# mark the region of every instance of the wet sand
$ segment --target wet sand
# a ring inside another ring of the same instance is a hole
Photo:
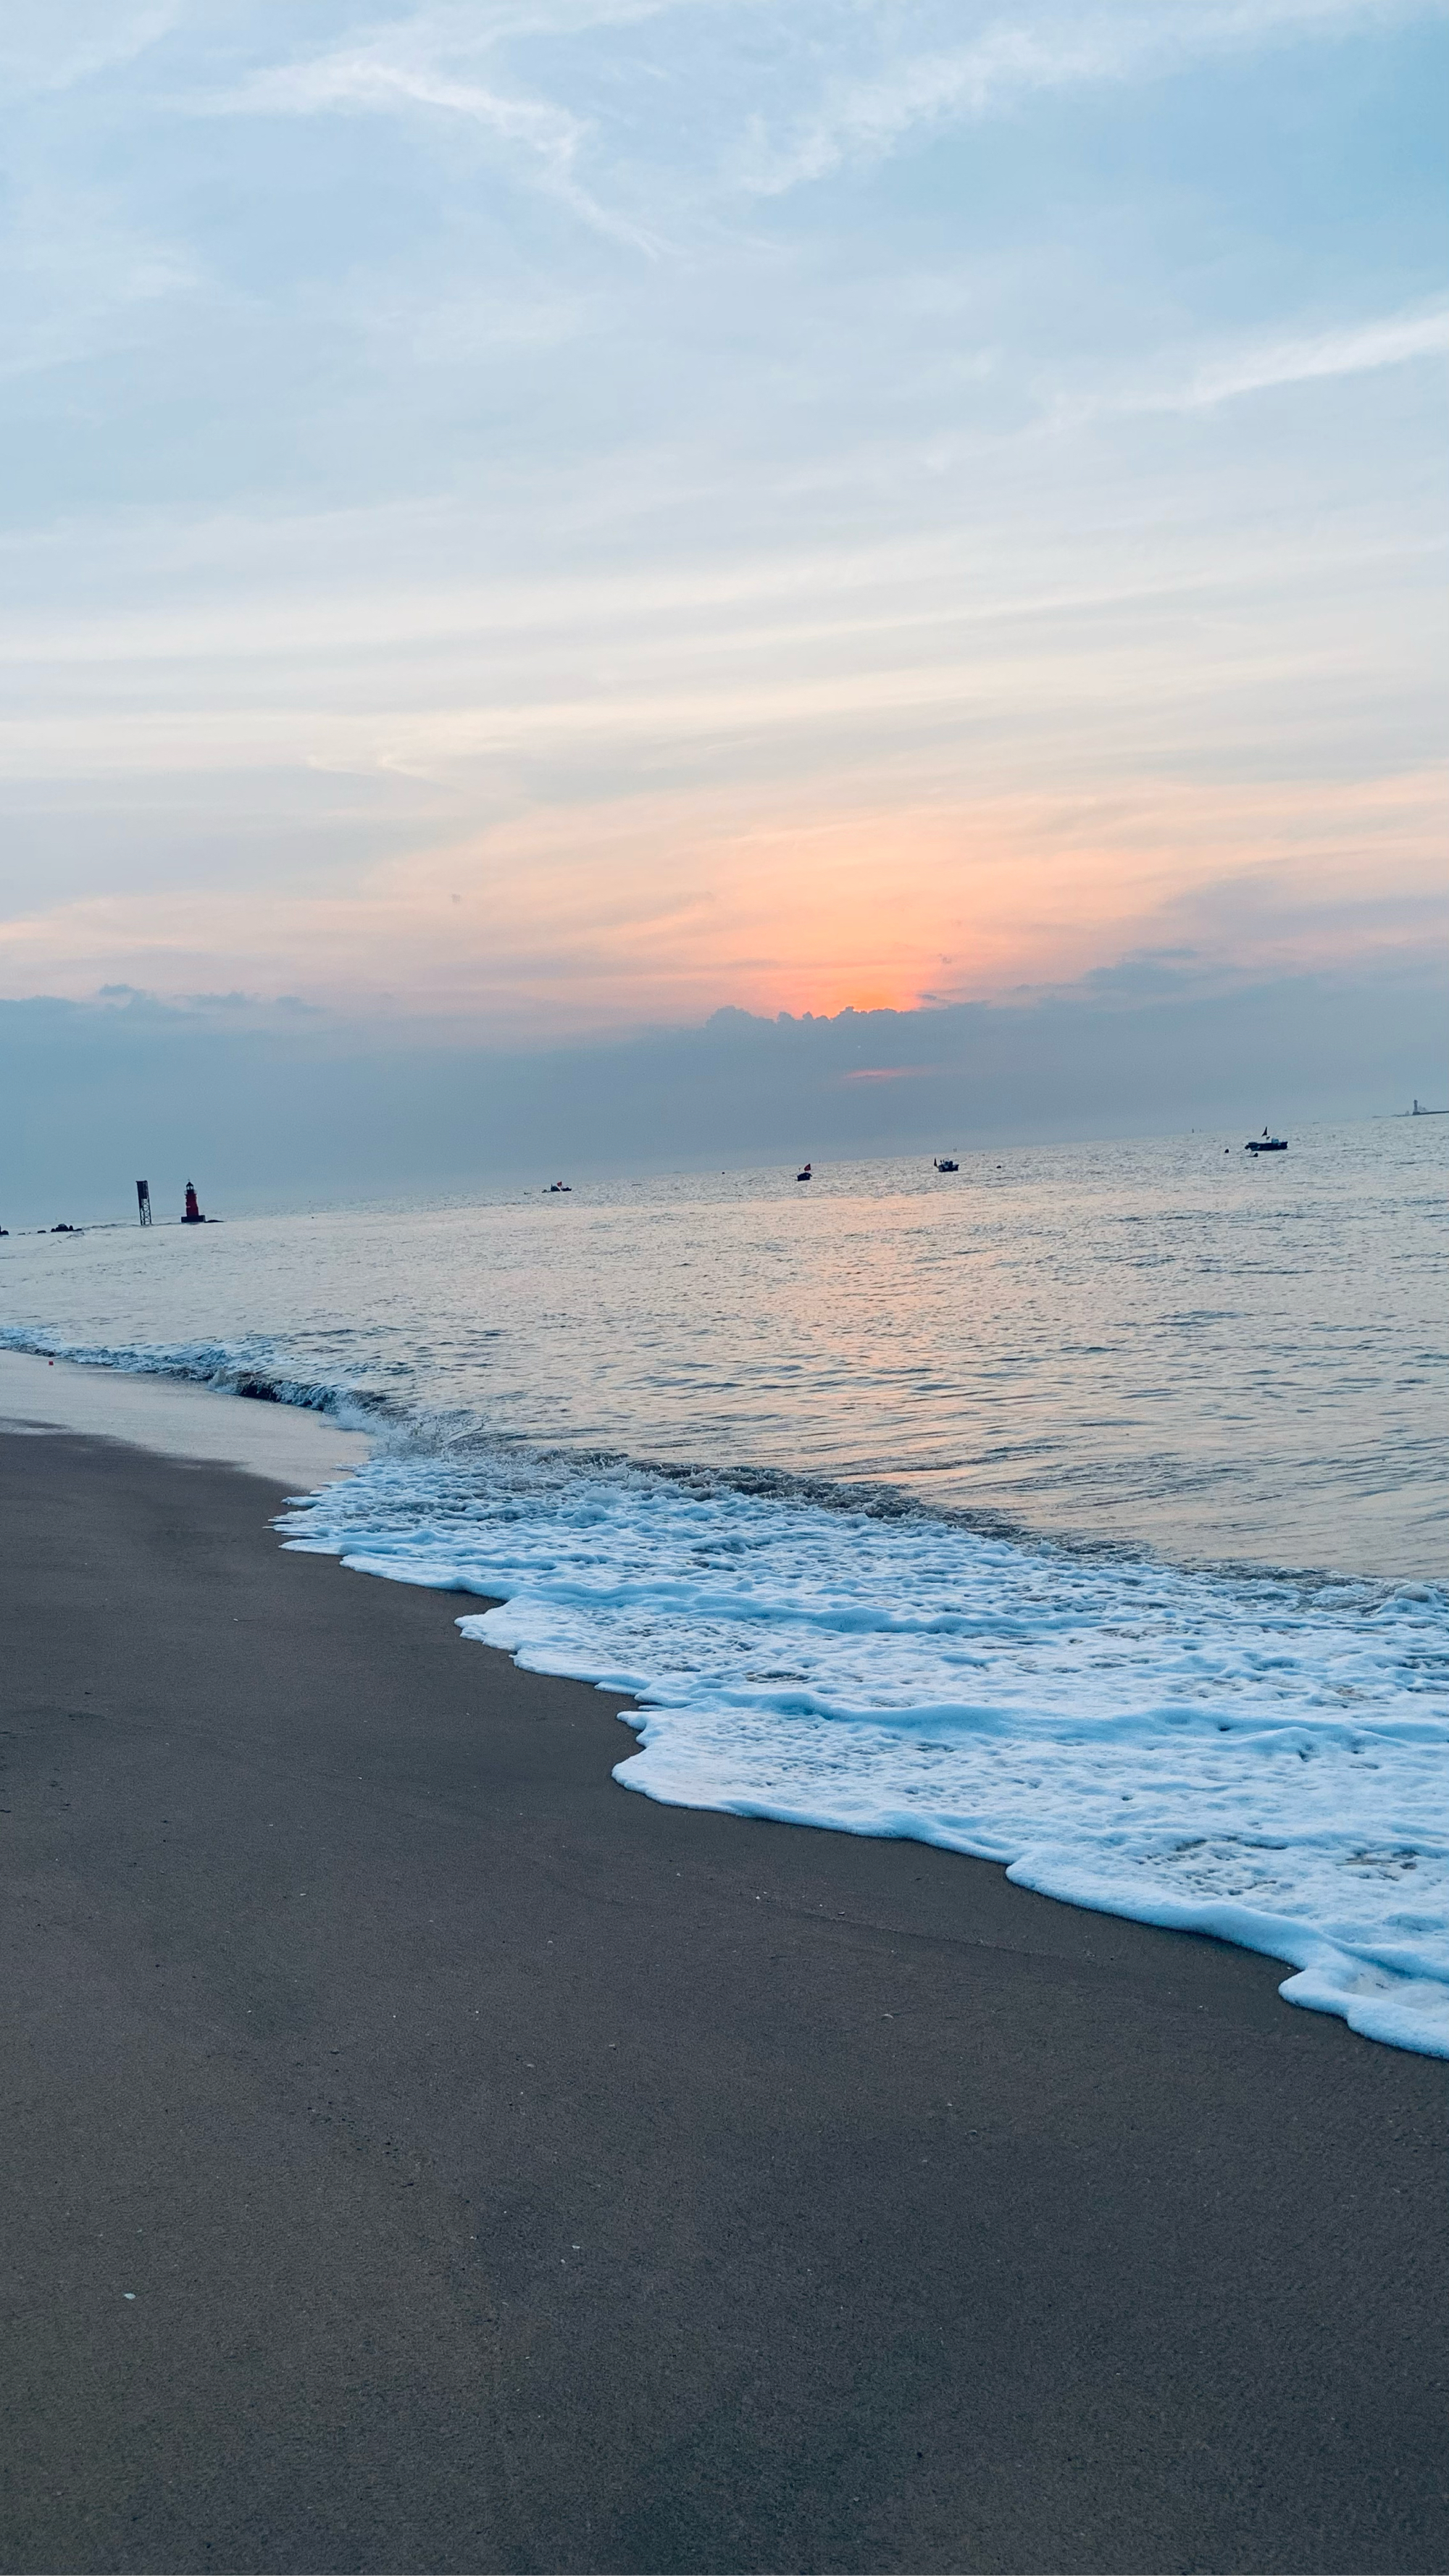
[[[1274,1964],[1209,1942],[1072,1911],[1010,1887],[1000,1870],[923,1849],[660,1808],[609,1780],[630,1740],[604,1694],[527,1675],[455,1633],[458,1600],[372,1581],[278,1547],[264,1478],[75,1436],[0,1436],[3,1505],[7,2325],[0,2404],[0,2564],[24,2570],[1438,2570],[1449,2567],[1449,2072],[1280,2003]]]
[[[365,1461],[373,1445],[365,1434],[343,1429],[319,1412],[263,1400],[242,1400],[203,1385],[0,1350],[0,1431],[13,1426],[65,1430],[138,1444],[149,1450],[193,1461],[233,1466],[306,1492]]]

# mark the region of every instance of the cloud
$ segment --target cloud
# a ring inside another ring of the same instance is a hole
[[[151,1003],[111,1009],[47,999],[0,1006],[0,1085],[30,1104],[7,1144],[3,1222],[53,1222],[59,1190],[72,1218],[134,1217],[133,1173],[149,1169],[157,1199],[197,1168],[212,1204],[227,1209],[474,1186],[590,1173],[773,1164],[894,1152],[930,1154],[1012,1142],[1225,1128],[1233,1142],[1262,1123],[1403,1111],[1414,1093],[1443,1100],[1444,976],[1436,961],[1393,961],[1366,974],[1240,979],[1231,988],[1100,993],[1088,985],[999,1006],[766,1021],[735,1010],[697,1026],[513,1052],[485,1027],[439,1045],[436,1031],[414,1026],[391,1044],[375,1029],[330,1019],[269,1028],[243,1015],[184,1013]]]
[[[293,991],[342,1011],[482,1018],[519,1038],[684,1018],[736,997],[766,1009],[992,993],[1087,972],[1178,940],[1234,967],[1254,941],[1298,962],[1418,935],[1434,833],[1416,804],[1374,798],[1424,770],[1435,720],[1428,406],[1407,367],[1445,346],[1446,308],[1423,299],[1429,49],[1419,6],[1087,0],[714,0],[668,8],[529,0],[405,11],[392,0],[190,0],[160,50],[17,116],[7,158],[19,432],[7,453],[0,880],[5,975],[15,988]],[[1007,141],[815,200],[786,199],[791,167],[874,169],[963,119],[1009,118]],[[1147,91],[1163,70],[1298,37],[1317,50]],[[105,13],[55,0],[54,78],[108,34]],[[613,256],[582,224],[670,239],[668,260]],[[764,184],[740,217],[739,141],[756,110]],[[116,43],[164,23],[116,0]],[[1305,395],[1259,411],[1245,397],[1296,383]],[[1221,887],[1202,917],[1172,908]]]
[[[227,984],[257,995],[288,990],[330,1010],[493,1030],[500,1044],[696,1018],[729,1001],[766,1011],[870,1009],[1038,992],[1129,958],[1195,981],[1408,954],[1449,927],[1441,858],[1442,774],[1222,787],[1150,778],[1092,796],[1028,794],[822,813],[804,794],[785,812],[778,790],[666,796],[503,817],[493,828],[377,866],[362,885],[278,891],[261,907],[246,884],[90,896],[0,924],[0,979],[7,990],[89,992],[104,980],[180,997]]]
[[[966,43],[887,58],[873,76],[833,82],[815,109],[789,126],[777,142],[763,118],[755,120],[744,183],[761,195],[774,195],[827,176],[846,164],[881,161],[909,136],[948,125],[1008,112],[1032,95],[1164,76],[1214,54],[1247,52],[1275,42],[1380,27],[1411,15],[1442,15],[1442,0],[1225,0],[1225,5],[1208,4],[1100,10],[993,21]]]
[[[578,118],[549,101],[508,95],[479,83],[449,77],[425,59],[411,59],[397,46],[379,41],[366,49],[344,51],[261,72],[226,102],[233,112],[278,115],[307,115],[340,109],[394,110],[415,106],[433,107],[479,124],[504,139],[523,143],[558,169],[571,163],[585,129]]]
[[[472,68],[508,33],[516,31],[517,20],[476,20],[448,12],[444,17],[421,17],[321,54],[262,69],[229,93],[195,99],[193,113],[265,116],[312,116],[339,113],[432,113],[470,125],[520,156],[534,183],[596,231],[651,254],[659,247],[654,235],[605,206],[580,181],[576,168],[591,131],[590,122],[550,98],[522,94],[475,76]],[[613,17],[580,15],[575,24],[615,23]]]
[[[1183,381],[1155,389],[1144,386],[1107,399],[1097,408],[1122,412],[1195,412],[1273,388],[1372,372],[1427,357],[1449,355],[1449,308],[1441,304],[1331,329],[1316,335],[1250,342],[1199,364]]]

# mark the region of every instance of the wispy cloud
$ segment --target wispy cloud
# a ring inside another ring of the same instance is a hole
[[[1259,392],[1373,373],[1425,359],[1449,356],[1449,305],[1441,302],[1308,334],[1256,336],[1199,358],[1165,358],[1153,371],[1121,384],[1087,392],[1062,393],[1048,409],[1054,428],[1075,429],[1099,419],[1206,412]]]
[[[1402,313],[1309,336],[1256,343],[1203,365],[1177,389],[1137,396],[1125,408],[1200,411],[1251,393],[1283,386],[1371,372],[1425,357],[1449,354],[1449,305]]]
[[[966,43],[905,54],[889,53],[872,75],[832,82],[815,108],[777,133],[763,117],[753,122],[744,182],[761,195],[775,195],[826,176],[844,164],[881,160],[918,131],[1008,111],[1033,94],[1160,76],[1209,55],[1246,51],[1296,37],[1332,34],[1412,16],[1445,14],[1443,0],[1207,0],[1207,4],[994,19]]]
[[[1149,984],[1187,950],[1194,977],[1415,954],[1443,935],[1442,778],[1432,774],[1352,782],[1292,781],[1221,790],[1155,779],[1120,782],[1110,797],[1020,795],[944,808],[845,810],[826,821],[807,798],[791,813],[757,791],[708,806],[684,796],[502,818],[493,828],[376,866],[361,884],[284,888],[262,905],[245,883],[94,895],[0,923],[0,979],[11,989],[80,995],[119,981],[174,997],[207,987],[299,994],[313,1005],[481,1013],[499,1034],[558,1033],[698,1016],[730,1002],[758,1010],[905,1007],[1042,990],[1155,950]],[[846,1069],[868,1084],[915,1074],[880,1062]],[[1198,882],[1182,884],[1183,854],[1198,859]]]
[[[176,0],[10,0],[0,31],[30,85],[7,133],[0,252],[16,419],[5,481],[0,782],[0,971],[29,991],[118,975],[171,992],[283,989],[500,1012],[514,1026],[679,1015],[743,996],[769,1007],[987,990],[1089,968],[1170,934],[1173,902],[1257,850],[1284,889],[1282,941],[1311,955],[1331,859],[1350,902],[1414,904],[1443,877],[1437,814],[1375,804],[1364,782],[1416,777],[1436,736],[1439,586],[1423,535],[1433,436],[1423,363],[1449,346],[1449,293],[1431,302],[1429,67],[1449,0],[736,0]],[[937,133],[995,116],[1009,149],[959,148],[913,171]],[[814,201],[789,189],[836,168],[850,183]],[[1232,79],[1158,76],[1231,58]]]
[[[311,116],[340,113],[434,114],[467,124],[521,155],[533,181],[593,229],[645,252],[657,249],[657,240],[642,227],[604,205],[578,177],[579,160],[592,131],[590,121],[551,98],[519,92],[477,75],[484,58],[518,23],[501,15],[462,19],[451,11],[441,17],[423,16],[317,55],[265,68],[228,93],[196,102],[202,113],[263,116]],[[602,13],[575,13],[588,24],[599,24]],[[638,9],[609,16],[642,16]]]

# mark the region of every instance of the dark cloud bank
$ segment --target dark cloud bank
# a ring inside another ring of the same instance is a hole
[[[528,1180],[841,1157],[1362,1116],[1406,1108],[1411,1096],[1446,1098],[1444,975],[1402,967],[1352,982],[1301,975],[1227,991],[1204,988],[1190,967],[1147,961],[1031,1002],[767,1021],[726,1009],[702,1026],[524,1054],[474,1041],[370,1032],[300,1008],[216,995],[181,1008],[120,990],[90,1005],[50,1000],[0,1003],[0,1081],[8,1108],[0,1135],[0,1223],[25,1224],[132,1214],[134,1177],[145,1174],[167,1207],[193,1174],[216,1207],[314,1204]]]

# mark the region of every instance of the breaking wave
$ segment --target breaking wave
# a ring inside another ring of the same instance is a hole
[[[227,1395],[278,1403],[328,1415],[344,1426],[372,1429],[393,1410],[385,1393],[344,1380],[322,1381],[301,1376],[271,1342],[262,1337],[231,1343],[188,1342],[172,1345],[148,1343],[82,1343],[29,1326],[0,1328],[0,1348],[106,1370],[203,1386]]]
[[[619,1782],[663,1802],[929,1843],[1001,1862],[1015,1882],[1076,1905],[1218,1936],[1288,1963],[1287,2000],[1340,2015],[1363,2037],[1449,2056],[1449,1596],[1443,1588],[1236,1569],[1188,1571],[1120,1550],[1081,1551],[920,1509],[877,1488],[824,1488],[783,1477],[655,1467],[436,1435],[428,1446],[386,1445],[364,1470],[296,1507],[281,1524],[292,1547],[336,1554],[357,1571],[470,1594],[497,1604],[459,1620],[465,1636],[509,1652],[520,1665],[632,1695],[640,1748],[616,1768]]]
[[[373,1434],[369,1465],[295,1505],[279,1524],[290,1547],[332,1554],[360,1572],[471,1595],[496,1605],[461,1617],[464,1636],[509,1652],[519,1664],[631,1695],[638,1748],[615,1769],[620,1784],[664,1802],[921,1842],[1002,1862],[1012,1880],[1068,1903],[1223,1938],[1285,1962],[1288,2001],[1338,2015],[1365,2038],[1449,2057],[1449,1594],[1444,1587],[1236,1567],[1186,1570],[1117,1544],[1091,1549],[1038,1539],[995,1516],[930,1511],[881,1484],[845,1485],[775,1471],[649,1464],[491,1437],[466,1410],[422,1412],[369,1374],[304,1375],[265,1337],[172,1344],[82,1343],[28,1328],[7,1328],[0,1346],[310,1409]]]

